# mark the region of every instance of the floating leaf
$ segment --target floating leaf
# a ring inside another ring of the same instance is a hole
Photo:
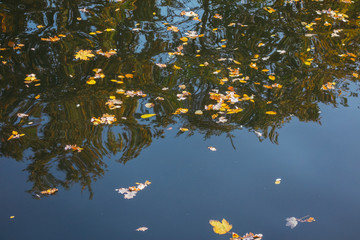
[[[146,119],[144,118],[149,118],[154,116],[157,114],[145,114],[141,115],[141,118]]]
[[[145,183],[135,183],[137,184],[136,186],[132,186],[127,188],[123,188],[115,189],[116,192],[123,194],[125,199],[131,199],[135,197],[137,193],[138,192],[142,190],[147,187],[147,186],[151,184],[151,182],[147,180],[146,179]]]
[[[275,184],[280,184],[281,182],[281,178],[277,178],[275,181]]]
[[[270,13],[276,12],[276,10],[270,7],[264,7],[263,9]]]
[[[166,64],[156,63],[157,66],[161,68],[165,68],[167,65]]]
[[[261,240],[263,236],[262,234],[254,234],[250,232],[251,233],[247,233],[241,237],[237,234],[236,233],[232,233],[232,238],[229,240]]]
[[[286,221],[286,226],[290,227],[292,229],[296,227],[298,223],[297,219],[294,217],[289,217],[291,218],[287,218]]]
[[[217,13],[214,15],[214,19],[215,18],[222,20],[223,17]]]
[[[25,135],[26,134],[20,134],[16,131],[12,131],[12,135],[6,140],[10,141],[8,140],[19,138]]]
[[[80,152],[84,149],[80,147],[75,144],[76,145],[66,145],[64,149],[67,150],[71,149],[71,150],[75,151]]]
[[[135,230],[137,231],[145,231],[149,229],[146,227],[140,227]]]
[[[125,77],[128,78],[133,78],[135,76],[132,74],[125,74]]]
[[[28,117],[30,115],[23,113],[17,113],[17,117],[22,118]]]
[[[273,75],[269,75],[269,79],[271,80],[275,80],[276,77]]]
[[[89,58],[91,58],[95,57],[94,53],[93,55],[91,50],[78,50],[80,51],[76,52],[75,57],[76,59],[85,60],[89,60]]]
[[[222,222],[215,220],[210,220],[209,222],[213,227],[213,231],[218,234],[223,235],[221,234],[226,234],[228,232],[232,229],[232,225],[231,225],[224,219],[222,219]]]
[[[150,108],[154,107],[155,104],[153,103],[147,103],[146,102],[145,107]]]
[[[93,117],[92,119],[91,117],[91,123],[92,121],[93,125],[106,124],[111,124],[116,121],[118,120],[115,117],[115,115],[110,115],[106,113],[107,114],[103,114],[103,116],[98,118]]]
[[[41,194],[46,195],[52,195],[56,193],[57,191],[58,193],[58,189],[56,188],[51,188],[40,192]]]
[[[215,147],[209,146],[208,149],[212,151],[216,151],[217,149]]]
[[[96,84],[96,81],[94,79],[90,79],[86,81],[87,84],[92,85]]]
[[[271,115],[276,115],[278,113],[274,111],[267,111],[266,114]]]
[[[298,223],[299,222],[303,222],[301,223],[308,222],[313,222],[316,220],[312,217],[306,218],[307,216],[303,217],[299,219],[294,217],[287,218],[286,221],[286,226],[290,227],[292,229],[296,227]]]

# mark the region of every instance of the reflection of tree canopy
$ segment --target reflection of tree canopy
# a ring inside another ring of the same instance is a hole
[[[30,181],[34,183],[33,193],[58,184],[68,188],[74,181],[91,190],[91,181],[103,175],[105,164],[102,160],[105,155],[119,155],[119,161],[124,163],[140,154],[141,150],[151,144],[153,138],[163,136],[163,129],[175,123],[190,129],[190,135],[197,131],[207,137],[227,133],[230,138],[233,130],[244,127],[251,131],[262,131],[263,137],[277,143],[277,130],[294,117],[302,121],[320,121],[319,103],[347,106],[347,96],[357,95],[352,90],[349,80],[357,80],[352,74],[357,71],[358,65],[357,59],[359,31],[356,9],[360,7],[358,2],[352,4],[334,3],[275,1],[271,2],[253,1],[211,1],[205,0],[195,3],[184,1],[164,1],[159,5],[154,1],[123,1],[106,3],[90,1],[56,1],[50,6],[39,0],[35,6],[24,1],[21,6],[10,1],[0,2],[2,61],[0,76],[2,109],[0,118],[2,134],[1,154],[21,160],[26,156],[30,162],[27,169]],[[236,104],[244,110],[234,114],[221,114],[213,110],[205,111],[203,107],[217,103],[208,96],[215,88],[219,94],[226,94],[230,86],[239,95],[253,96],[253,101],[242,101]],[[80,49],[103,50],[117,49],[117,54],[109,58],[97,55],[93,61],[76,61],[73,54]],[[116,114],[118,121],[110,125],[93,126],[89,120],[93,117],[99,117],[104,113]],[[114,93],[120,88],[126,90],[141,90],[147,94],[146,98],[125,96]],[[87,79],[94,74],[93,68],[101,68],[106,77],[97,81],[97,85],[86,85]],[[105,103],[112,94],[123,101],[120,109],[109,110]],[[42,85],[25,87],[24,78],[28,73],[35,73]],[[320,11],[331,9],[348,14],[347,23]],[[175,95],[180,93],[179,84],[185,85],[191,96],[180,102]],[[80,153],[65,152],[63,147],[68,144],[76,144],[86,149]],[[205,36],[189,40],[186,45],[180,40],[189,30]],[[125,79],[123,85],[109,81],[127,73],[134,73],[134,79]],[[27,134],[18,140],[6,141],[12,129]],[[179,14],[182,10],[198,12],[201,22]],[[39,40],[54,35],[67,34],[61,41],[51,43]],[[240,81],[233,81],[229,69],[239,68]],[[320,90],[328,82],[336,82],[335,90]],[[139,116],[153,111],[157,116],[143,121]],[[183,56],[169,56],[167,52],[175,52],[181,44]],[[173,115],[177,108],[186,108],[190,111],[185,114]],[[30,115],[29,119],[20,119],[15,115],[21,111]],[[178,27],[180,32],[173,32],[165,30],[171,25]],[[155,103],[154,109],[148,109],[143,105],[147,102]],[[331,36],[335,29],[343,29],[336,38]],[[280,84],[283,88],[265,88],[275,83]],[[263,7],[271,7],[277,11],[269,14]],[[155,63],[167,63],[167,68],[158,68]],[[223,116],[229,121],[219,124],[219,116]],[[89,32],[103,31],[108,28],[116,30],[95,34]],[[194,115],[195,110],[204,110],[204,115]],[[267,115],[265,111],[276,111],[277,115]],[[276,76],[275,80],[268,79],[270,73]],[[256,63],[257,69],[250,67],[250,63]],[[222,19],[214,18],[215,14],[221,15]],[[26,45],[17,49],[19,42]],[[63,177],[53,171],[63,172]],[[156,97],[162,97],[165,101],[159,101]],[[46,26],[37,30],[39,24]],[[182,69],[173,69],[174,64]],[[39,93],[40,99],[34,98]]]

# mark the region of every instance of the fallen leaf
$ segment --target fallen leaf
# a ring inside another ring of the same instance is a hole
[[[94,79],[90,79],[86,81],[87,84],[92,85],[96,84],[96,81]]]
[[[22,118],[28,117],[30,115],[23,113],[17,113],[17,117]]]
[[[132,74],[125,74],[125,77],[128,78],[133,78],[135,76]]]
[[[154,116],[157,114],[145,114],[141,115],[141,118],[146,119],[144,118],[149,118]]]
[[[277,178],[275,181],[275,184],[280,184],[281,182],[281,178]]]
[[[223,17],[217,13],[214,15],[214,19],[215,18],[222,20]]]
[[[150,108],[154,107],[155,104],[153,103],[147,103],[146,102],[145,107]]]
[[[278,113],[274,111],[267,111],[266,114],[271,115],[276,115]]]
[[[138,192],[142,190],[147,187],[147,186],[151,184],[151,182],[147,180],[146,179],[145,183],[135,183],[138,185],[134,186],[131,186],[131,187],[115,189],[118,193],[123,194],[125,199],[131,199],[135,197],[137,193]]]
[[[165,68],[167,65],[166,64],[156,63],[157,66],[161,68]]]
[[[208,149],[212,151],[216,151],[217,149],[215,147],[209,146]]]
[[[286,221],[286,226],[290,227],[292,229],[296,227],[298,223],[297,219],[294,217],[289,217],[291,218],[287,218]]]
[[[51,188],[40,192],[41,194],[46,195],[52,195],[56,193],[57,191],[58,193],[58,189],[56,188]]]
[[[209,222],[213,227],[213,231],[218,234],[223,235],[221,234],[226,234],[228,232],[232,229],[232,225],[231,225],[224,219],[222,219],[222,222],[215,220],[210,220]]]
[[[89,60],[89,58],[92,58],[96,56],[93,53],[92,55],[92,50],[78,50],[80,51],[76,52],[74,56],[75,56],[75,59],[85,60]]]
[[[140,228],[136,229],[136,231],[145,231],[149,229],[146,227],[138,227]]]

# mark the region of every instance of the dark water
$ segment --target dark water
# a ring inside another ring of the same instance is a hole
[[[360,114],[359,85],[360,2],[346,3],[342,1],[224,1],[220,0],[176,1],[130,0],[118,1],[4,1],[0,2],[0,106],[0,157],[0,239],[229,239],[231,235],[216,235],[209,223],[210,219],[227,219],[233,226],[232,231],[242,235],[248,232],[260,233],[269,240],[290,239],[357,239],[360,208],[358,143]],[[126,199],[114,189],[131,186],[147,180],[153,182],[132,199]],[[285,226],[287,217],[315,217],[315,222],[298,224],[294,229]],[[114,115],[117,120],[109,124],[94,125],[92,118],[99,118],[104,114]],[[81,50],[91,50],[94,55],[85,60],[74,57]],[[84,149],[80,152],[65,149],[66,145],[76,145]],[[56,187],[59,192],[48,196],[40,192]],[[144,233],[135,230],[142,226],[149,227]],[[24,80],[30,74],[35,74],[36,78]],[[137,97],[126,91],[139,91]],[[18,113],[26,113],[28,117],[18,117]],[[157,114],[147,119],[143,114]],[[180,40],[195,31],[186,41]],[[281,178],[281,184],[275,184],[276,178]],[[217,151],[209,151],[210,146],[216,147]],[[154,103],[150,109],[145,103]]]

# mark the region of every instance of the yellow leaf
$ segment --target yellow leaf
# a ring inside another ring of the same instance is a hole
[[[263,9],[270,13],[276,12],[276,10],[270,7],[264,7]]]
[[[189,41],[188,40],[188,38],[187,37],[183,37],[179,39],[182,41],[185,42]]]
[[[275,80],[275,76],[271,75],[269,75],[269,79],[271,80]]]
[[[145,114],[141,115],[141,118],[146,119],[144,118],[149,118],[154,116],[157,114]]]
[[[125,74],[125,77],[128,78],[133,78],[135,76],[132,74]]]
[[[176,65],[174,65],[174,68],[178,70],[182,68]]]
[[[276,115],[278,113],[274,111],[267,111],[266,114],[271,115]]]
[[[88,79],[86,83],[90,85],[92,85],[96,84],[96,81],[93,79],[89,79],[89,81]]]
[[[96,57],[94,56],[96,55],[92,54],[92,50],[78,50],[80,51],[76,52],[75,57],[76,59],[85,60],[89,60],[89,58]]]
[[[279,178],[275,180],[275,184],[277,184],[277,185],[281,183],[281,178]]]
[[[180,131],[185,132],[185,131],[189,131],[189,129],[185,128],[180,128]]]
[[[12,135],[17,135],[19,133],[16,131],[12,131]]]
[[[34,97],[36,98],[34,99],[39,99],[40,97],[40,95],[38,95]]]
[[[15,218],[15,216],[10,216],[10,220],[11,219]]]
[[[222,222],[215,220],[210,220],[209,222],[213,227],[213,231],[218,234],[223,235],[221,234],[226,234],[228,232],[232,229],[232,225],[231,225],[224,219],[223,218]]]

